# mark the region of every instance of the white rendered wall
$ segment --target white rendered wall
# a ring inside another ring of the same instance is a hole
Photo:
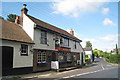
[[[23,28],[28,35],[29,35],[32,40],[34,40],[34,25],[35,25],[33,21],[32,23],[32,19],[31,21],[24,13],[23,18]]]
[[[92,55],[92,51],[85,51],[85,54],[88,55]]]
[[[89,55],[88,56],[91,60],[92,62],[92,51],[85,51],[85,55]]]
[[[75,44],[75,41],[71,40],[69,40],[69,47],[71,48],[71,52],[83,52],[83,50],[79,43],[77,41],[76,44],[76,49],[74,48]]]
[[[34,29],[34,43],[35,41],[34,49],[42,49],[51,50],[55,50],[55,40],[53,40],[54,35],[51,33],[47,32],[47,44],[41,44],[41,40],[40,42],[41,38],[41,30],[39,29]]]
[[[20,52],[21,44],[25,44],[26,43],[15,42],[4,40],[2,40],[2,46],[8,46],[13,47],[14,51],[13,52],[13,68],[17,68],[26,67],[33,67],[33,53],[31,52],[30,51],[32,45],[30,44],[26,44],[29,45],[28,48],[28,56],[21,56]]]

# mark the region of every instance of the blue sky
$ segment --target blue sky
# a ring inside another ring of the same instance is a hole
[[[74,30],[75,34],[75,36],[82,40],[83,42],[81,43],[84,48],[85,46],[86,41],[91,41],[94,50],[96,48],[105,51],[109,51],[116,47],[115,46],[115,45],[118,41],[118,3],[116,2],[85,2],[84,0],[80,0],[82,1],[76,0],[76,2],[73,0],[61,0],[63,1],[55,2],[23,2],[27,4],[28,14],[46,22],[63,29],[68,31],[69,32],[71,28]],[[23,7],[23,3],[21,2],[3,2],[2,5],[2,16],[6,19],[8,14],[16,14],[20,16],[21,14],[21,10]]]

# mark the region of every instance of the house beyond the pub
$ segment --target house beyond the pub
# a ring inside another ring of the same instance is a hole
[[[4,39],[4,37],[2,37],[3,45],[2,44],[3,50],[5,45],[6,47],[5,48],[9,48],[11,51],[11,55],[13,55],[11,58],[11,68],[32,68],[32,72],[41,71],[53,69],[57,69],[55,70],[62,68],[71,67],[75,66],[74,67],[83,65],[85,62],[85,53],[81,45],[82,40],[81,40],[74,36],[74,31],[71,29],[70,33],[57,27],[40,20],[34,17],[27,14],[28,10],[26,7],[26,4],[24,4],[24,6],[21,10],[21,17],[17,16],[15,22],[16,23],[12,23],[7,21],[2,20],[4,23],[5,24],[9,23],[8,25],[5,25],[6,27],[5,29],[3,28],[4,29],[2,34],[6,34],[5,37],[7,36],[8,38]],[[6,28],[10,26],[13,28],[13,31],[10,30],[11,28]],[[6,53],[8,56],[8,52],[6,52]],[[11,36],[9,39],[10,34]],[[3,24],[2,27],[4,27]],[[4,55],[5,52],[3,52]],[[11,24],[11,26],[9,25],[10,24]]]
[[[91,60],[92,63],[93,61],[93,56],[92,51],[92,47],[86,47],[85,49],[84,47],[85,55],[89,55],[88,56]]]

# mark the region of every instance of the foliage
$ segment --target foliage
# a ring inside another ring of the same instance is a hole
[[[85,61],[88,61],[89,58],[88,55],[85,55]]]
[[[85,55],[85,60],[86,64],[91,64],[91,59],[87,56],[89,55]]]
[[[0,19],[4,19],[3,20],[5,19],[1,16],[0,15]]]
[[[106,61],[111,63],[115,63],[119,64],[120,62],[120,55],[114,54],[112,55],[110,55],[109,58],[106,58]]]
[[[13,22],[15,22],[16,16],[18,16],[14,14],[11,14],[7,15],[7,20]]]
[[[95,49],[94,48],[93,53],[96,57],[104,57],[105,58],[110,56],[111,54],[112,53],[104,52],[101,50]]]
[[[86,42],[86,47],[92,47],[92,43],[89,41]]]
[[[93,54],[97,57],[101,56],[100,55],[100,50],[94,49],[93,52]]]
[[[116,54],[118,54],[118,50],[117,45],[116,43]]]

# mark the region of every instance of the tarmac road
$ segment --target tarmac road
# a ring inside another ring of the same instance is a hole
[[[93,64],[91,66],[78,69],[76,69],[68,71],[61,72],[47,76],[43,77],[44,78],[39,78],[39,77],[31,80],[119,80],[118,77],[118,73],[120,69],[118,69],[118,66],[112,64],[106,63],[103,59],[97,58]]]

